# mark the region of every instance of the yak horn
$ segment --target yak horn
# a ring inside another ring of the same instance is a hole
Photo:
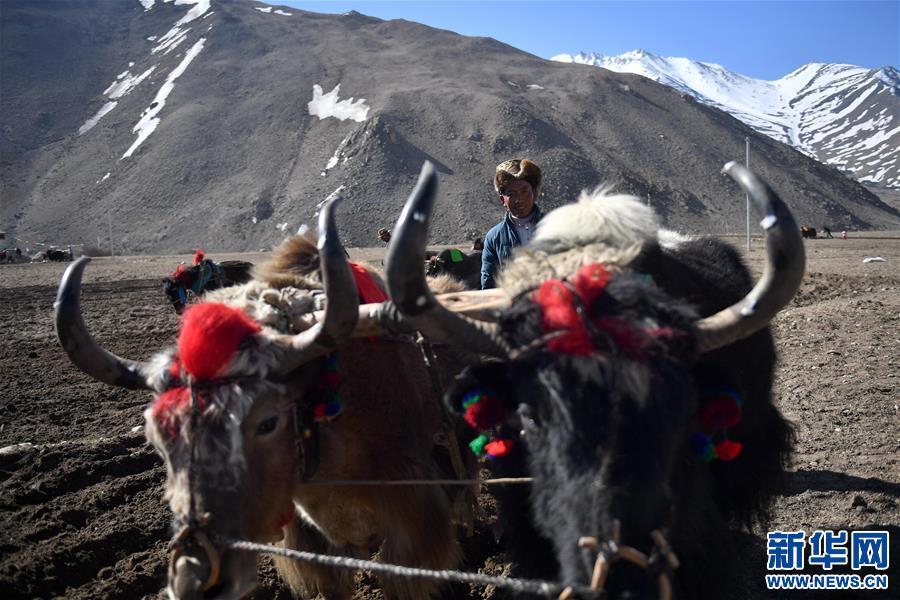
[[[340,344],[352,336],[357,325],[359,304],[357,287],[344,250],[339,238],[335,218],[336,206],[341,200],[341,196],[336,196],[325,203],[320,214],[318,228],[319,232],[318,245],[323,285],[326,296],[326,304],[322,319],[306,330],[294,336],[280,336],[276,342],[285,350],[285,354],[278,366],[278,372],[286,373],[315,358],[335,351]]]
[[[426,336],[439,340],[449,342],[477,353],[504,356],[508,355],[508,348],[495,332],[495,325],[476,321],[448,309],[437,300],[427,285],[423,268],[428,227],[436,195],[438,180],[433,165],[427,161],[422,168],[419,179],[401,214],[392,236],[386,259],[387,285],[393,302],[406,321]]]
[[[765,214],[761,224],[766,233],[766,246],[767,258],[763,274],[756,286],[739,302],[715,314],[697,321],[695,325],[697,349],[701,353],[717,349],[749,336],[766,326],[780,309],[789,303],[799,288],[805,269],[805,253],[800,231],[788,207],[769,186],[745,167],[733,161],[724,165],[723,172],[731,177],[745,190],[758,212]]]
[[[61,281],[56,301],[54,305],[56,336],[72,363],[94,379],[110,385],[132,389],[150,389],[148,382],[149,364],[123,359],[107,351],[98,345],[87,330],[81,315],[80,304],[81,281],[84,269],[91,259],[87,257],[81,257],[67,268]]]

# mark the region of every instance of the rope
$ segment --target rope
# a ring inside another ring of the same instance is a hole
[[[536,580],[527,580],[494,576],[450,570],[436,570],[394,565],[347,557],[325,555],[262,544],[225,538],[216,535],[215,542],[235,550],[271,554],[302,561],[339,568],[373,571],[401,577],[416,577],[481,585],[492,585],[497,587],[511,589],[516,592],[538,594],[549,597],[558,596],[566,587],[571,587],[573,591],[588,597],[598,597],[598,592],[586,586],[570,586],[560,583]]]
[[[434,479],[412,480],[332,480],[310,481],[305,482],[301,485],[344,486],[391,486],[414,485],[457,485],[466,486],[482,484],[487,485],[518,484],[533,483],[533,478],[529,477],[521,477],[519,478],[501,478],[481,480],[475,479],[462,480],[454,479]]]

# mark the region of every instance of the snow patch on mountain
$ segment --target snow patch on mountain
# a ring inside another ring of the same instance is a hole
[[[156,69],[155,64],[140,75],[133,75],[127,70],[118,76],[116,81],[111,84],[103,93],[110,99],[117,99],[126,95],[151,74]]]
[[[273,10],[271,6],[263,8],[253,7],[258,11],[268,14],[275,14],[285,16],[292,16],[292,14],[278,9]]]
[[[160,120],[157,116],[165,105],[166,99],[174,88],[175,81],[182,75],[189,65],[204,47],[206,38],[200,38],[190,49],[177,67],[171,71],[150,105],[142,114],[141,118],[133,128],[133,132],[139,136],[121,158],[131,157],[134,152],[158,126]]]
[[[140,75],[133,75],[127,70],[118,75],[117,78],[103,93],[110,101],[105,103],[96,114],[87,120],[78,130],[78,135],[82,135],[93,128],[97,123],[117,105],[117,100],[126,95],[152,73],[157,66],[154,65]],[[133,66],[134,62],[130,62],[128,67]]]
[[[313,84],[313,98],[308,104],[309,115],[318,116],[320,120],[330,117],[334,117],[340,120],[350,119],[359,122],[365,121],[370,107],[365,104],[365,99],[354,100],[354,98],[339,100],[339,90],[341,84],[337,84],[331,92],[324,94],[321,85]]]
[[[81,135],[92,129],[97,123],[117,105],[117,102],[107,102],[101,107],[97,113],[86,121],[78,130],[78,135]]]
[[[211,0],[175,0],[174,4],[177,6],[180,5],[194,5],[180,20],[175,23],[176,28],[188,23],[204,15],[209,10],[210,6]]]
[[[900,73],[892,67],[875,70],[844,64],[810,63],[775,81],[758,80],[735,73],[717,64],[694,61],[685,58],[661,57],[640,49],[615,56],[581,53],[574,55],[563,54],[552,57],[554,61],[592,65],[615,71],[642,75],[690,95],[700,102],[724,110],[759,132],[791,145],[810,156],[841,169],[860,180],[878,183],[891,187],[900,187],[900,170],[896,166],[896,159],[900,154]]]

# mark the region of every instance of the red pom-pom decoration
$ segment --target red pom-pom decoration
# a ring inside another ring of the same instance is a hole
[[[190,397],[189,389],[185,387],[177,387],[168,390],[158,396],[153,405],[151,413],[158,421],[166,418],[171,411],[188,402]]]
[[[534,292],[532,299],[542,308],[542,325],[545,332],[566,331],[563,335],[551,339],[548,343],[548,348],[554,351],[583,356],[591,354],[593,350],[593,345],[584,323],[575,308],[574,301],[571,291],[559,280],[547,280]]]
[[[561,280],[555,279],[547,280],[533,293],[532,300],[542,308],[542,327],[547,332],[564,331],[565,333],[548,341],[548,348],[554,351],[583,356],[591,354],[594,350],[594,345],[582,317],[575,307],[579,304],[589,307],[601,296],[612,275],[602,264],[594,263],[582,266],[571,280],[571,284],[580,299],[577,303],[571,289]]]
[[[716,456],[719,460],[726,461],[730,461],[736,458],[740,453],[742,449],[742,443],[733,441],[726,439],[715,445]]]
[[[484,447],[485,452],[489,458],[495,458],[504,456],[510,452],[514,445],[513,439],[498,439],[487,443]]]
[[[158,427],[163,430],[169,438],[173,438],[177,436],[180,425],[180,420],[176,413],[182,406],[187,405],[190,401],[190,390],[186,387],[175,387],[166,391],[158,396],[152,406],[151,414]],[[197,397],[198,407],[202,410],[204,406],[203,397]]]
[[[590,306],[603,293],[604,289],[609,282],[612,276],[610,272],[600,263],[592,263],[581,267],[572,280],[573,285],[575,286],[585,305]]]
[[[188,308],[182,319],[181,331],[178,343],[179,355],[186,371],[199,380],[213,380],[228,364],[241,343],[246,338],[261,331],[261,326],[240,310],[220,303],[201,303]]]
[[[482,430],[489,429],[497,424],[503,419],[504,413],[504,408],[499,398],[492,396],[482,394],[473,401],[466,405],[464,417],[467,422],[473,429]]]

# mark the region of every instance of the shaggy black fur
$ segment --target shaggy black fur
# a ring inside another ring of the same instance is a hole
[[[687,335],[656,345],[644,360],[629,358],[601,331],[595,332],[595,354],[584,357],[551,352],[542,344],[505,362],[483,365],[469,372],[450,390],[449,403],[458,412],[460,395],[473,385],[490,386],[504,394],[508,413],[519,415],[529,471],[535,479],[529,499],[533,522],[541,535],[531,536],[531,523],[523,524],[522,493],[511,489],[498,492],[507,532],[515,531],[514,557],[543,575],[547,565],[557,564],[563,582],[589,584],[596,553],[576,546],[579,536],[611,537],[613,519],[621,522],[622,543],[652,553],[651,530],[662,530],[683,563],[676,573],[676,591],[684,598],[726,597],[730,571],[730,525],[748,526],[763,517],[780,482],[792,442],[792,429],[772,404],[770,394],[776,352],[768,329],[725,348],[699,357],[693,351],[693,336]],[[689,333],[697,316],[707,316],[741,299],[751,287],[750,276],[734,250],[714,239],[684,244],[674,252],[650,244],[629,270],[616,275],[593,306],[584,308],[592,318],[602,315],[623,318],[636,328],[659,326]],[[706,386],[723,384],[737,388],[744,398],[742,423],[730,430],[730,437],[744,444],[742,454],[734,461],[706,463],[695,456],[687,440],[699,427],[695,420],[701,391]],[[541,327],[541,309],[526,292],[500,318],[500,332],[512,348],[528,348],[545,333]],[[656,577],[624,561],[614,564],[605,588],[613,598],[657,598]],[[494,461],[498,473],[522,468],[520,455]],[[550,539],[556,561],[546,559]],[[651,570],[664,568],[658,559]]]
[[[426,275],[431,276],[446,274],[461,282],[468,290],[480,289],[480,278],[482,263],[482,254],[479,250],[468,254],[463,253],[464,259],[460,262],[453,262],[450,248],[440,252],[426,261]]]

